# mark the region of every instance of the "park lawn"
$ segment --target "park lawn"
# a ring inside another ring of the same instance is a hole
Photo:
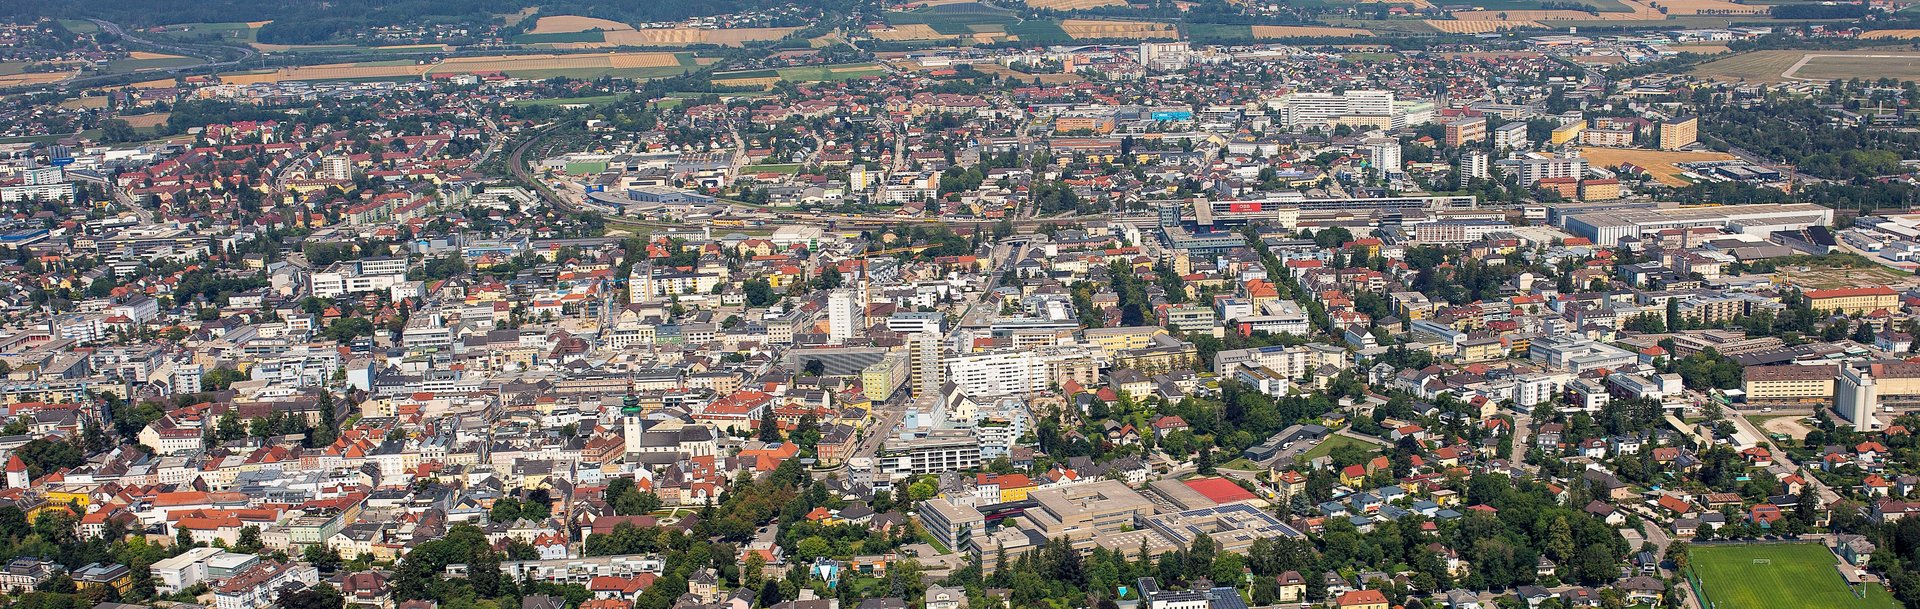
[[[1339,434],[1333,434],[1301,456],[1308,461],[1324,456],[1330,455],[1334,450],[1343,446],[1355,446],[1365,449],[1377,449],[1378,445]]]
[[[1883,589],[1876,585],[1867,585],[1866,599],[1857,598],[1849,589],[1835,568],[1837,560],[1830,551],[1817,543],[1798,544],[1714,545],[1694,546],[1691,550],[1691,569],[1699,579],[1714,609],[1796,609],[1816,607],[1851,607],[1865,609],[1897,609],[1901,606]],[[1766,559],[1766,564],[1755,564],[1756,559]]]

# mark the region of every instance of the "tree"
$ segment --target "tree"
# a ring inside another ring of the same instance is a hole
[[[133,126],[124,119],[115,118],[103,121],[100,125],[102,131],[100,140],[107,143],[117,143],[130,142],[137,139],[138,135]]]
[[[259,528],[249,524],[241,530],[235,544],[232,548],[234,552],[243,553],[258,553],[264,546]]]
[[[781,438],[781,433],[776,419],[770,412],[762,416],[758,428],[758,439],[764,442],[778,442]]]
[[[1666,550],[1666,558],[1673,563],[1675,570],[1681,572],[1686,572],[1689,568],[1691,559],[1690,554],[1690,547],[1689,542],[1682,540],[1672,542]]]
[[[343,609],[345,603],[343,595],[329,583],[322,582],[313,586],[281,595],[276,604],[279,609]]]
[[[302,556],[303,560],[325,573],[330,573],[338,569],[343,562],[337,551],[323,544],[312,544],[305,547]]]

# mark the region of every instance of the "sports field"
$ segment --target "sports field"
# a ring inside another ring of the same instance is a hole
[[[1820,544],[1731,545],[1695,546],[1691,549],[1692,570],[1705,588],[1707,609],[1790,609],[1823,608],[1898,609],[1900,605],[1883,589],[1876,585],[1865,585],[1865,598],[1856,597],[1836,570],[1837,558]]]

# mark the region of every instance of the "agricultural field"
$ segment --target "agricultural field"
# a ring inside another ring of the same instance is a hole
[[[714,73],[713,83],[724,86],[757,86],[768,87],[781,80],[792,82],[822,82],[839,81],[884,75],[888,72],[884,66],[869,63],[822,66],[807,66]]]
[[[905,12],[893,12],[886,15],[889,24],[897,28],[915,24],[922,25],[944,36],[958,36],[991,31],[1002,31],[1007,26],[1021,21],[1016,14],[991,6],[971,2],[936,6]]]
[[[1863,32],[1858,36],[1862,39],[1877,39],[1906,40],[1920,38],[1920,29],[1888,29],[1886,30],[1875,30]]]
[[[1659,183],[1670,186],[1684,186],[1691,183],[1680,175],[1685,171],[1676,163],[1716,160],[1730,160],[1736,157],[1726,153],[1703,151],[1669,151],[1640,149],[1584,147],[1579,149],[1581,156],[1587,158],[1590,164],[1596,167],[1617,167],[1627,162],[1647,170]]]
[[[141,32],[162,39],[168,39],[185,42],[208,41],[232,44],[251,44],[258,43],[257,39],[259,28],[269,23],[264,21],[255,22],[225,22],[172,24],[145,29]]]
[[[150,130],[165,123],[171,115],[169,112],[157,112],[145,114],[120,116],[119,118],[128,122],[131,127],[142,130]]]
[[[1808,607],[1851,607],[1865,609],[1897,609],[1900,605],[1880,586],[1868,583],[1859,597],[1846,583],[1836,570],[1837,558],[1820,544],[1725,545],[1694,546],[1691,551],[1692,571],[1705,589],[1707,603],[1716,609],[1798,609]]]
[[[537,34],[573,33],[594,30],[630,30],[634,28],[630,25],[615,21],[581,16],[565,15],[539,17],[529,34]]]
[[[926,24],[920,23],[907,23],[866,31],[871,36],[876,40],[893,42],[939,40],[949,38],[950,36],[942,34]]]
[[[387,80],[424,78],[430,74],[465,74],[498,72],[521,78],[547,78],[561,76],[576,78],[596,78],[602,76],[629,78],[649,78],[675,75],[698,65],[690,53],[648,52],[563,54],[463,57],[427,64],[405,60],[326,64],[284,68],[273,71],[221,75],[223,82],[242,84],[302,80]]]
[[[1426,20],[1425,24],[1439,31],[1452,34],[1477,34],[1526,29],[1538,29],[1546,27],[1537,21],[1525,20]]]
[[[624,46],[668,46],[681,47],[695,45],[741,46],[746,42],[778,40],[801,28],[796,27],[715,29],[678,27],[637,29],[630,25],[610,20],[570,15],[540,17],[528,33],[515,37],[516,43],[549,45],[553,48],[584,49]]]
[[[1033,9],[1064,11],[1083,10],[1111,6],[1124,6],[1128,3],[1124,0],[1025,0],[1026,6]]]
[[[200,59],[175,55],[135,51],[130,53],[128,58],[110,61],[106,65],[104,71],[108,73],[127,73],[148,70],[182,67],[196,65],[204,62]]]
[[[1170,40],[1179,39],[1178,29],[1172,24],[1142,21],[1120,21],[1067,19],[1060,23],[1059,28],[1069,36],[1077,40],[1102,39],[1116,39],[1139,40],[1161,39]]]
[[[1670,47],[1673,51],[1684,53],[1692,53],[1706,55],[1713,55],[1727,53],[1731,51],[1730,47],[1725,44],[1712,44],[1703,43],[1699,44],[1688,44],[1674,45]]]
[[[1315,26],[1284,26],[1256,25],[1251,27],[1251,35],[1258,39],[1268,39],[1302,37],[1362,37],[1373,36],[1374,32],[1366,29],[1337,27]]]
[[[95,24],[89,21],[77,19],[62,19],[57,21],[64,29],[77,34],[87,34],[99,31],[99,27]]]
[[[796,27],[769,27],[763,28],[706,29],[702,28],[654,28],[639,30],[608,31],[604,34],[605,44],[619,46],[684,46],[702,44],[739,47],[748,42],[779,40],[802,28]]]

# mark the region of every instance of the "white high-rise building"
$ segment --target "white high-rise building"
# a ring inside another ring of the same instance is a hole
[[[1488,177],[1490,168],[1490,159],[1487,153],[1480,151],[1470,151],[1463,155],[1458,164],[1458,174],[1460,183],[1463,187],[1471,179],[1484,179]]]
[[[871,177],[865,165],[866,164],[855,164],[850,168],[849,175],[849,186],[852,191],[857,192],[864,192],[872,186]]]
[[[989,397],[1026,394],[1047,389],[1050,377],[1048,365],[1032,350],[1000,350],[988,352],[962,354],[947,358],[945,367],[949,379],[969,395],[977,397]]]
[[[1400,142],[1395,138],[1377,138],[1368,141],[1367,148],[1370,166],[1384,175],[1400,173],[1403,169]]]
[[[838,344],[848,342],[858,333],[863,332],[866,326],[864,306],[860,301],[860,296],[854,289],[842,288],[831,292],[828,297],[829,342]]]
[[[1344,92],[1342,96],[1348,105],[1346,114],[1368,116],[1385,116],[1393,113],[1394,95],[1391,91],[1373,90],[1354,90]]]
[[[939,396],[941,387],[945,380],[945,376],[942,362],[941,335],[933,332],[919,332],[907,336],[906,345],[909,351],[912,389],[916,397]]]
[[[325,179],[347,181],[353,179],[351,158],[343,156],[329,156],[321,160],[321,173]]]

